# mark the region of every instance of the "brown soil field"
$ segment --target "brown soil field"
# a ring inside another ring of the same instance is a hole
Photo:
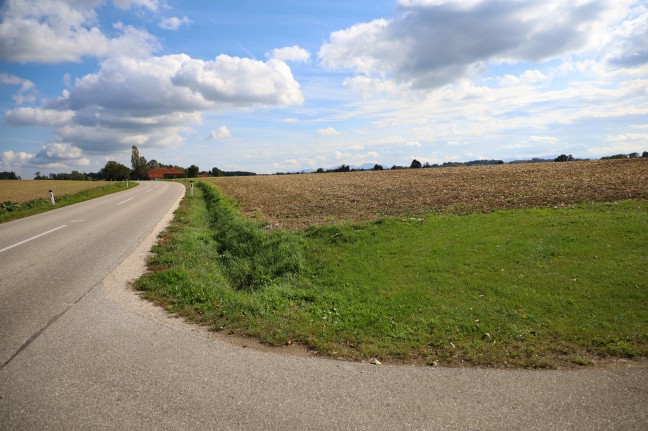
[[[554,163],[537,163],[445,168],[415,169],[338,173],[210,178],[224,193],[238,201],[245,216],[269,222],[272,228],[300,229],[316,224],[374,219],[383,216],[406,216],[413,217],[432,212],[455,214],[533,207],[563,206],[579,202],[614,201],[633,198],[648,199],[648,159],[627,159]]]
[[[10,201],[21,203],[30,201],[38,198],[49,199],[49,189],[54,192],[55,197],[68,194],[73,194],[83,190],[95,188],[105,185],[110,184],[110,182],[104,181],[71,181],[49,180],[0,180],[0,202]]]

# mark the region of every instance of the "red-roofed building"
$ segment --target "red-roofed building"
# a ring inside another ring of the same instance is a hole
[[[151,180],[183,178],[186,176],[185,172],[179,169],[173,168],[157,168],[155,169],[149,169],[148,173]]]

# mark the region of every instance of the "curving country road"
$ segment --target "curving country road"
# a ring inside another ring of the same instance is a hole
[[[648,430],[648,366],[641,364],[557,371],[458,369],[363,364],[267,352],[233,345],[201,328],[185,324],[140,299],[126,285],[143,270],[145,257],[185,190],[176,183],[143,183],[134,189],[24,219],[0,225],[0,430],[120,429],[260,429],[299,430],[307,429],[554,430]]]

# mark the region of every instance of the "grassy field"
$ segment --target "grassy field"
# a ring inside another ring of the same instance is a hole
[[[135,283],[145,296],[165,306],[171,311],[223,331],[252,336],[272,345],[300,344],[328,356],[364,360],[372,358],[425,364],[533,367],[584,366],[607,358],[635,358],[648,356],[648,201],[630,200],[612,203],[582,203],[563,208],[500,210],[462,215],[428,213],[415,217],[390,217],[361,223],[315,226],[297,232],[270,230],[266,226],[240,217],[231,202],[206,183],[198,183],[194,198],[186,197],[150,262],[151,272]]]
[[[38,180],[29,181],[15,180],[1,180],[0,185],[0,223],[32,215],[113,193],[126,189],[126,184],[122,182],[90,181],[72,181]],[[49,190],[53,190],[56,204],[52,206],[50,202]],[[129,183],[130,188],[138,185],[136,183]]]

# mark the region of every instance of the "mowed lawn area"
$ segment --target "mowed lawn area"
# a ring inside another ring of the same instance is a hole
[[[208,183],[198,182],[193,197],[186,196],[173,223],[154,250],[150,265],[151,272],[135,283],[144,295],[176,313],[220,331],[253,337],[272,345],[300,345],[331,357],[454,366],[471,365],[502,367],[555,367],[582,366],[610,360],[645,358],[648,354],[648,201],[641,199],[499,210],[461,214],[417,211],[416,215],[390,216],[367,221],[312,226],[297,231],[283,230],[242,217],[235,203]],[[346,179],[353,183],[353,172]]]

